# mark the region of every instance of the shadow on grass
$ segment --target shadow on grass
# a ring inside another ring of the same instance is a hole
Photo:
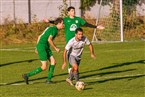
[[[87,88],[87,87],[82,91],[94,89],[92,88]]]
[[[9,65],[19,63],[26,62],[30,62],[28,63],[35,61],[39,59],[28,59],[30,60],[25,60],[21,61],[11,62],[3,64],[0,64],[0,67],[8,66]]]
[[[123,66],[130,65],[137,63],[144,64],[145,66],[145,60],[138,60],[140,61],[128,62],[122,63],[111,66],[104,67],[99,69],[100,70],[102,70],[114,68]]]
[[[111,69],[124,66],[130,65],[135,63],[139,63],[145,65],[145,60],[138,60],[140,61],[130,62],[120,63],[110,66],[105,67],[98,69],[91,70],[80,72],[80,74],[82,74],[92,72],[100,71],[108,69]]]
[[[86,84],[92,85],[98,83],[102,83],[110,81],[121,80],[126,79],[131,80],[142,77],[145,77],[145,74],[141,74],[143,75],[138,75],[124,76],[120,77],[122,76],[119,77],[109,78],[104,79],[91,82],[89,82]]]
[[[29,79],[29,81],[33,81],[38,80],[47,79],[47,77],[39,77],[41,78]],[[69,74],[67,73],[61,73],[63,74],[54,75],[53,77],[61,76]],[[61,81],[56,81],[59,82],[63,82]],[[64,79],[64,81],[65,81],[65,80]]]
[[[114,71],[105,72],[99,73],[90,74],[79,77],[81,78],[85,78],[95,76],[102,76],[112,74],[125,72],[137,70],[135,69],[128,69],[126,70]]]
[[[1,83],[0,86],[13,85],[24,85],[25,84],[24,80],[20,80],[22,81],[18,81],[7,83]],[[38,81],[40,82],[31,82],[33,81],[45,79],[47,79],[47,77],[42,77],[33,79],[32,80],[30,76],[29,80],[30,84],[36,84],[41,83],[45,83],[46,80],[45,80],[42,82]],[[69,73],[64,73],[62,74],[54,75],[54,78],[56,76],[60,76],[68,74]],[[64,80],[60,80],[58,81],[54,81],[54,83],[58,83],[66,81]],[[22,77],[22,79],[23,79],[23,78]]]

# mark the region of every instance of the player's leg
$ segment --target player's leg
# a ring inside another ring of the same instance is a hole
[[[42,66],[35,69],[26,74],[23,75],[24,81],[25,79],[26,84],[30,84],[28,82],[28,78],[41,72],[44,70],[46,70],[47,66],[47,61],[41,61],[42,65]]]
[[[54,58],[51,50],[49,48],[48,53],[48,55],[50,63],[49,70],[48,71],[48,75],[46,83],[50,84],[51,83],[52,83],[51,79],[52,79],[55,67],[56,63],[55,59]]]
[[[70,71],[69,76],[66,80],[71,86],[73,86],[73,82],[72,81],[74,77],[73,71],[73,67]],[[69,56],[69,60],[68,60],[70,64],[72,64],[76,63],[75,57],[71,56]]]
[[[75,63],[73,63],[72,66],[72,68],[69,74],[69,78],[66,79],[66,80],[72,87],[74,85],[72,81],[74,76],[75,80],[77,81],[75,82],[79,81],[79,76],[78,69],[78,65]]]
[[[72,68],[72,66],[69,62],[68,65],[68,72],[69,74]],[[69,61],[70,53],[72,51],[68,51],[67,54],[67,58]]]
[[[76,82],[79,81],[79,75],[78,68],[78,64],[74,63],[73,65],[72,63],[73,74],[76,81]]]
[[[81,58],[79,57],[75,57],[74,63],[73,61],[72,64],[72,68],[74,77],[76,82],[80,81],[79,80],[79,66]]]
[[[74,72],[74,77],[77,83],[78,80],[79,82],[79,66],[81,59],[80,57],[76,57],[76,64],[72,65],[74,70],[73,74]]]
[[[40,60],[42,64],[41,67],[39,67],[27,73],[22,75],[22,77],[23,77],[25,82],[27,83],[25,84],[29,84],[28,81],[29,77],[30,77],[39,73],[43,71],[44,70],[46,70],[47,66],[47,54],[45,50],[41,48],[43,48],[43,47],[42,45],[40,50],[40,48],[37,48],[38,53]]]
[[[71,69],[69,75],[70,76],[66,79],[66,83],[67,81],[72,87],[74,85],[72,81],[73,81],[73,77],[74,77],[73,73],[73,69]]]

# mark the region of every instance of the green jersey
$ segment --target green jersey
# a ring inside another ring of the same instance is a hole
[[[50,50],[50,45],[48,41],[49,36],[51,35],[53,40],[56,36],[58,32],[58,30],[56,26],[50,26],[52,27],[47,27],[44,31],[40,36],[40,38],[36,46],[36,48],[38,52],[39,57],[41,61],[46,61],[53,55],[51,49]]]
[[[82,18],[74,16],[76,17],[73,18],[67,17],[62,20],[64,20],[65,30],[65,34],[66,42],[68,43],[69,40],[75,36],[75,32],[76,28],[79,28],[80,26],[85,24],[86,23]]]
[[[51,27],[47,27],[41,35],[39,40],[38,44],[48,44],[49,46],[48,39],[51,34],[53,40],[56,36],[58,32],[58,30],[56,26],[49,26]]]

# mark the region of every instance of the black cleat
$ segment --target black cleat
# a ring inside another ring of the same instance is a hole
[[[26,84],[29,84],[28,80],[28,76],[25,74],[23,74],[22,77],[23,77]]]

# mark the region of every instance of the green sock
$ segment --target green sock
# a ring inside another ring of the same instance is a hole
[[[43,70],[41,69],[43,68],[39,67],[34,70],[29,72],[27,75],[29,77],[39,73]]]
[[[48,78],[46,79],[50,81],[52,78],[54,71],[55,66],[54,65],[50,65],[48,73]]]

